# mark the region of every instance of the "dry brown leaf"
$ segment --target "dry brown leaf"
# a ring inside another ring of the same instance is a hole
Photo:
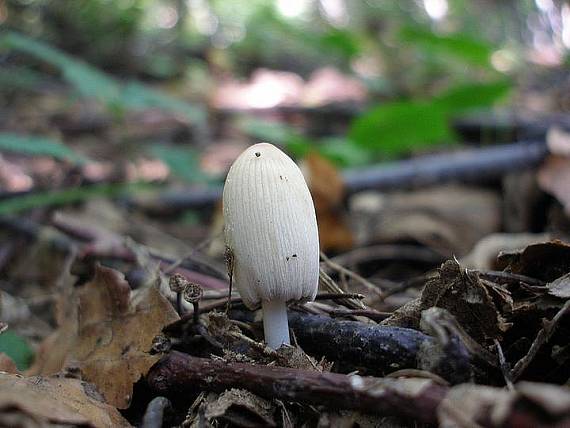
[[[332,163],[315,152],[311,152],[304,160],[302,168],[314,201],[318,221],[320,245],[322,250],[326,252],[330,250],[341,251],[352,248],[354,239],[352,233],[347,224],[344,210],[342,204],[345,193],[345,187],[341,175]]]
[[[500,252],[505,250],[514,251],[534,243],[543,242],[550,239],[550,235],[546,233],[537,234],[525,233],[495,233],[482,238],[467,255],[460,260],[461,264],[468,268],[480,270],[497,270],[496,259]]]
[[[432,307],[437,307],[445,309],[450,313],[472,338],[481,344],[490,343],[496,338],[500,337],[510,326],[499,310],[513,306],[508,291],[495,289],[491,283],[486,283],[480,280],[476,272],[466,270],[453,260],[448,260],[441,267],[437,275],[426,283],[419,300],[412,301],[396,311],[393,315],[382,322],[383,325],[394,325],[418,329],[421,316],[421,312]]]
[[[544,162],[541,166],[538,172],[538,182],[540,187],[546,192],[554,196],[564,207],[566,214],[570,216],[570,158],[561,156],[551,155]]]
[[[570,272],[570,244],[557,240],[538,243],[527,246],[523,250],[500,253],[497,260],[497,266],[499,270],[507,269],[514,273],[528,276],[548,282],[553,281],[569,272]]]
[[[133,384],[139,380],[159,358],[148,353],[154,337],[161,331],[164,326],[176,320],[178,316],[169,302],[152,286],[132,293],[122,274],[114,270],[98,266],[94,278],[87,284],[77,289],[69,303],[66,319],[59,329],[42,344],[37,361],[31,369],[29,373],[47,375],[56,373],[66,368],[79,368],[84,380],[95,384],[103,394],[107,402],[119,408],[128,408],[131,399]]]
[[[20,376],[0,373],[0,425],[5,426],[4,421],[25,420],[34,420],[39,425],[50,423],[65,425],[73,425],[103,427],[129,427],[130,425],[115,408],[105,403],[92,385],[76,379],[64,378],[49,378],[38,376],[24,378]]]
[[[495,192],[456,185],[447,185],[410,192],[398,192],[387,194],[372,191],[362,192],[351,197],[350,202],[351,219],[357,243],[361,245],[383,242],[408,242],[412,240],[434,249],[443,254],[462,256],[468,252],[482,237],[500,231],[501,219],[501,201]]]
[[[509,426],[514,427],[567,426],[570,421],[570,392],[567,388],[555,385],[525,382],[519,382],[514,391],[485,386],[464,384],[453,387],[438,407],[438,416],[440,427],[446,428],[501,427]]]
[[[10,374],[18,374],[19,372],[16,365],[12,359],[7,355],[4,353],[0,352],[0,372],[2,372]]]
[[[254,426],[275,427],[276,425],[273,416],[275,409],[274,405],[269,401],[257,396],[249,391],[238,389],[230,389],[219,396],[215,401],[208,403],[205,410],[205,418],[211,422],[222,419],[239,426]]]

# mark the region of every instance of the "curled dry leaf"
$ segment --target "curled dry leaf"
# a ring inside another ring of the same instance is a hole
[[[103,394],[108,403],[119,408],[129,407],[133,386],[159,358],[148,353],[152,345],[153,338],[160,333],[164,326],[179,318],[170,303],[153,287],[144,288],[131,293],[129,286],[121,273],[109,268],[98,266],[94,277],[90,282],[76,290],[66,306],[67,311],[64,321],[57,331],[44,342],[39,351],[37,360],[30,370],[31,374],[50,375],[71,367],[79,369],[84,380],[93,383]]]
[[[557,240],[552,241],[537,243],[528,246],[522,250],[500,253],[497,261],[499,269],[507,269],[513,273],[520,274],[539,279],[546,282],[551,282],[564,275],[570,271],[570,244]]]
[[[394,325],[418,329],[421,316],[421,312],[432,307],[437,307],[445,309],[449,312],[473,339],[482,344],[490,343],[496,338],[500,337],[510,326],[506,321],[499,309],[512,307],[512,301],[508,291],[496,287],[491,283],[482,281],[476,272],[465,270],[457,261],[448,260],[440,268],[438,274],[427,282],[418,301],[413,301],[396,310],[393,315],[382,322],[383,325]]]
[[[275,407],[271,402],[243,389],[230,389],[221,394],[216,400],[207,404],[205,411],[205,417],[211,423],[217,420],[225,420],[237,426],[256,426],[273,427],[277,426],[273,418]]]
[[[117,409],[105,403],[92,385],[76,379],[64,378],[49,378],[38,376],[24,378],[20,376],[0,373],[0,426],[15,426],[16,420],[23,423],[33,421],[37,424],[43,426],[50,424],[64,425],[102,427],[129,427],[130,425],[120,414]],[[20,426],[33,426],[31,425],[16,425]]]

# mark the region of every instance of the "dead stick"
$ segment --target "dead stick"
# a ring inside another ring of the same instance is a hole
[[[242,388],[269,399],[277,399],[315,405],[321,405],[336,409],[353,409],[371,413],[399,416],[430,423],[437,422],[436,409],[448,391],[446,387],[425,379],[387,379],[344,375],[335,373],[325,373],[272,366],[244,364],[200,358],[174,351],[167,355],[151,368],[147,376],[148,383],[153,390],[162,395],[172,396],[202,390],[221,392],[230,388]]]
[[[569,299],[557,313],[552,320],[543,320],[543,328],[538,333],[527,354],[516,363],[510,374],[512,380],[515,381],[520,377],[530,364],[542,346],[547,343],[556,330],[559,323],[562,318],[570,309],[570,301]]]

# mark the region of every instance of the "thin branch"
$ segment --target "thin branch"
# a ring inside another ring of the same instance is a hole
[[[570,300],[567,301],[554,317],[551,321],[543,320],[543,328],[538,333],[527,354],[516,363],[510,374],[513,381],[518,380],[536,356],[542,346],[547,343],[554,333],[560,321],[563,317],[570,309]]]
[[[376,296],[380,297],[383,295],[382,291],[378,289],[378,287],[360,275],[331,260],[321,251],[320,255],[324,263],[330,268],[351,278],[362,285],[368,290],[372,292]]]

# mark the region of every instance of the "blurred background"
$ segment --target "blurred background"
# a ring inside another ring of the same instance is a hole
[[[446,256],[469,257],[473,267],[487,266],[499,248],[530,241],[519,234],[568,233],[570,94],[570,4],[553,0],[374,0],[360,1],[338,0],[0,0],[0,269],[4,294],[23,299],[20,335],[35,344],[53,328],[54,315],[46,310],[70,265],[75,276],[87,279],[96,260],[125,272],[133,288],[148,279],[149,269],[140,254],[184,268],[186,275],[208,289],[225,287],[220,191],[229,166],[246,146],[262,140],[278,145],[301,164],[317,206],[322,250],[333,256],[372,245],[401,245],[352,254],[344,263],[386,288],[438,266]],[[520,161],[509,163],[510,152],[488,152],[474,168],[458,165],[455,172],[434,173],[429,166],[419,178],[406,159],[438,161],[437,171],[456,163],[440,155],[499,148],[508,144]],[[544,159],[546,141],[558,143],[563,155],[539,171],[524,172]],[[479,240],[500,233],[516,234],[516,244],[503,240],[472,253]],[[411,297],[385,299],[375,307],[389,312]],[[501,155],[504,162],[486,171],[485,164]],[[31,328],[30,310],[42,316]],[[197,262],[198,253],[212,259],[205,265]]]

